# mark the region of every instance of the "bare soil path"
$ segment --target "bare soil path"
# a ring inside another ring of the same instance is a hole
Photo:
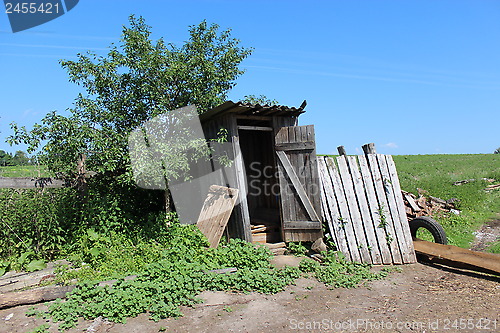
[[[494,242],[500,239],[500,214],[498,214],[498,218],[492,220],[482,225],[480,229],[475,232],[475,239],[471,246],[471,250],[479,251],[483,251],[490,245]]]
[[[500,332],[500,280],[493,277],[420,264],[404,265],[402,273],[392,273],[387,279],[370,283],[366,286],[355,289],[338,289],[330,290],[313,278],[300,278],[296,284],[275,295],[225,293],[221,292],[205,292],[200,295],[206,301],[191,308],[183,308],[184,317],[153,322],[144,314],[128,320],[126,324],[117,324],[104,321],[80,321],[78,327],[68,332],[110,332],[145,333],[162,331],[171,332],[307,332]],[[26,332],[45,323],[44,319],[24,316],[29,305],[0,311],[0,332]],[[49,332],[57,332],[57,325],[47,322],[51,326]]]

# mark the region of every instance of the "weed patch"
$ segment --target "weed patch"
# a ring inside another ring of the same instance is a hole
[[[271,254],[267,248],[236,239],[220,244],[218,248],[207,248],[208,242],[195,226],[183,225],[174,222],[168,229],[162,243],[158,242],[133,244],[117,234],[107,237],[91,232],[89,236],[91,240],[85,246],[88,255],[74,256],[81,267],[78,271],[60,267],[56,281],[63,282],[77,277],[82,282],[70,293],[65,301],[56,301],[43,316],[50,317],[56,322],[60,322],[59,329],[68,329],[74,326],[78,318],[92,319],[101,316],[113,322],[125,322],[126,318],[133,317],[145,312],[149,313],[152,320],[181,316],[179,306],[191,306],[201,301],[195,296],[205,290],[221,291],[254,292],[269,294],[280,292],[303,274],[312,272],[320,280],[332,287],[355,287],[366,281],[384,277],[386,273],[369,273],[370,266],[346,262],[335,253],[326,256],[325,264],[321,265],[310,259],[304,259],[298,268],[286,266],[281,268],[276,268],[270,264]],[[118,281],[111,286],[99,286],[99,281],[119,276]],[[93,255],[91,249],[100,244],[107,246],[108,251]],[[213,270],[236,267],[237,271],[233,273],[217,273]],[[40,316],[39,312],[30,308],[30,314]],[[123,279],[130,274],[138,275],[133,279]]]

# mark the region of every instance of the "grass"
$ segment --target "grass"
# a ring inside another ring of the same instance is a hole
[[[495,179],[496,183],[500,182],[500,154],[469,154],[467,155],[409,155],[393,156],[397,169],[402,189],[418,195],[417,188],[428,191],[428,195],[438,197],[446,200],[457,197],[460,201],[458,207],[461,211],[461,215],[438,216],[434,218],[440,222],[447,233],[450,244],[467,248],[474,239],[473,232],[490,219],[494,218],[500,211],[500,191],[496,190],[488,193],[483,190],[486,186],[492,184],[481,178]],[[454,182],[468,179],[476,180],[459,186],[452,185]],[[494,244],[489,251],[500,252],[500,244]]]
[[[46,166],[30,165],[27,166],[4,166],[0,167],[0,177],[48,177],[49,175]]]

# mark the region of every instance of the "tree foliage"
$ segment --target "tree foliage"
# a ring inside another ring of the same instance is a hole
[[[20,150],[16,151],[14,155],[3,150],[0,150],[0,166],[19,166],[32,164],[30,159],[26,154],[25,152]]]
[[[159,114],[188,105],[196,105],[198,110],[205,111],[225,101],[227,93],[235,85],[235,81],[243,72],[238,66],[251,53],[251,49],[241,47],[239,40],[232,38],[230,30],[220,31],[217,24],[208,25],[205,21],[189,28],[189,40],[180,46],[167,43],[161,38],[155,42],[151,38],[151,29],[142,18],[130,16],[129,27],[124,27],[119,46],[112,45],[107,55],[101,56],[90,52],[78,55],[78,61],[61,60],[62,67],[69,73],[69,80],[83,87],[86,94],[79,94],[68,117],[52,112],[46,115],[39,124],[35,124],[31,131],[12,123],[13,135],[8,139],[11,144],[28,144],[28,152],[37,152],[40,162],[46,165],[53,171],[68,175],[74,172],[76,159],[81,153],[87,156],[87,168],[96,172],[117,175],[126,175],[125,179],[130,179],[130,162],[127,150],[127,137],[131,131]]]
[[[245,95],[243,99],[242,98],[242,102],[253,104],[266,105],[275,105],[279,104],[277,100],[273,99],[269,99],[266,95],[261,95],[257,96],[252,94],[253,95]]]

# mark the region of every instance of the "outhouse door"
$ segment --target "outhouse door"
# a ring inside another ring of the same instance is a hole
[[[298,126],[282,127],[276,132],[275,141],[280,189],[281,220],[282,224],[283,240],[287,242],[294,241],[314,241],[322,236],[320,190],[316,154],[314,125]]]

